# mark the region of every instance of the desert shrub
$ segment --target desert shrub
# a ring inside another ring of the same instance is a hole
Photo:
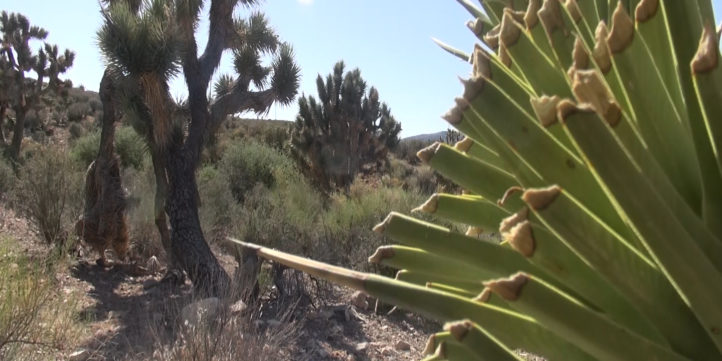
[[[415,167],[412,173],[406,180],[406,184],[408,185],[408,189],[413,190],[425,195],[433,194],[437,189],[439,185],[441,176],[436,173],[433,169],[425,165],[422,165]]]
[[[411,164],[419,164],[420,162],[416,154],[419,150],[433,143],[433,141],[411,140],[402,140],[396,147],[393,151],[394,155],[398,158],[406,161]]]
[[[32,130],[36,130],[41,128],[43,123],[43,117],[42,119],[43,112],[34,109],[30,109],[25,115],[25,127]]]
[[[70,153],[71,158],[77,163],[83,167],[89,166],[95,159],[97,155],[100,142],[100,133],[96,131],[95,132],[91,132],[81,137],[77,138],[71,146]]]
[[[294,165],[288,157],[277,150],[263,144],[253,141],[245,141],[230,144],[219,164],[219,168],[221,172],[227,179],[230,185],[231,192],[235,199],[239,201],[243,201],[246,192],[253,188],[258,182],[270,188],[275,183],[274,171],[278,169],[294,168]]]
[[[93,110],[88,102],[83,101],[81,102],[76,102],[70,105],[67,109],[67,117],[69,122],[77,122],[83,120],[87,115],[91,114]]]
[[[399,187],[390,187],[379,184],[368,183],[358,177],[351,186],[348,195],[340,193],[333,196],[330,205],[323,215],[321,223],[324,230],[324,240],[319,241],[319,252],[323,252],[323,248],[328,249],[323,260],[357,269],[374,270],[367,262],[368,255],[372,254],[376,248],[385,243],[384,238],[371,230],[384,217],[390,207],[406,213],[425,200],[425,196],[413,191],[407,191]]]
[[[7,163],[4,158],[0,157],[0,197],[6,194],[10,191],[15,181],[15,175],[11,165]]]
[[[130,126],[123,126],[116,129],[115,142],[116,151],[120,158],[122,168],[127,168],[131,167],[137,169],[141,169],[147,154],[147,147],[145,142]]]
[[[92,112],[96,112],[97,111],[102,110],[102,103],[99,99],[95,98],[91,98],[88,103]]]
[[[50,244],[63,245],[67,239],[67,231],[80,212],[82,201],[82,173],[64,151],[50,147],[46,147],[41,151],[36,153],[26,161],[20,171],[20,176],[15,189],[15,205],[37,226],[45,241]]]
[[[74,295],[60,294],[54,280],[54,269],[42,269],[37,262],[31,262],[27,257],[17,254],[15,250],[19,248],[14,241],[0,235],[0,298],[0,360],[42,360],[55,359],[53,354],[65,346],[79,335],[80,330],[74,319],[78,304]]]
[[[198,170],[197,181],[201,202],[199,209],[199,215],[202,227],[208,240],[213,241],[221,240],[228,235],[227,232],[232,222],[242,221],[234,218],[237,213],[238,204],[233,197],[229,197],[230,187],[226,177],[212,165],[206,165]]]
[[[137,169],[142,168],[147,154],[147,148],[143,139],[131,128],[127,126],[123,126],[116,129],[115,136],[115,148],[120,160],[122,169],[131,167]],[[71,158],[83,167],[89,166],[95,159],[97,155],[100,142],[100,132],[95,131],[75,140],[70,150]]]
[[[128,191],[129,196],[128,201],[127,216],[131,243],[129,255],[131,259],[145,262],[149,257],[155,256],[162,260],[165,255],[158,231],[155,222],[155,178],[152,166],[149,166],[139,169],[130,168],[123,172],[123,185]]]
[[[75,140],[79,138],[85,134],[85,129],[78,123],[71,123],[68,129],[70,135],[70,139],[71,141]]]

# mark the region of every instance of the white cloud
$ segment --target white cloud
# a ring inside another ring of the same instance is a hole
[[[312,4],[314,0],[298,0],[299,3],[303,5],[310,5]]]

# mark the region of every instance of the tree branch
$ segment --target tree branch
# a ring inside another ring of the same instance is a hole
[[[204,52],[199,59],[200,65],[199,81],[208,84],[213,73],[219,65],[223,51],[227,48],[228,41],[228,37],[234,30],[232,18],[233,9],[237,1],[227,0],[213,0],[211,6],[209,15],[210,19],[209,31],[207,44]]]
[[[247,91],[247,86],[245,89],[241,87],[235,87],[233,91],[222,96],[215,101],[211,106],[211,120],[208,127],[208,134],[213,134],[222,123],[226,116],[247,110],[252,110],[260,113],[266,111],[273,103],[275,99],[272,89],[255,92],[251,91]]]

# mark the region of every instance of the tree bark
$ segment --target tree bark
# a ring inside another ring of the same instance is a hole
[[[169,216],[171,228],[170,234],[173,257],[186,272],[193,283],[197,292],[204,296],[213,296],[220,297],[226,295],[230,290],[230,278],[211,251],[203,235],[198,214],[197,195],[198,191],[195,179],[195,163],[186,151],[177,150],[169,152],[168,160],[169,192],[166,205],[166,211]]]
[[[105,265],[104,249],[112,246],[119,258],[125,259],[129,245],[129,240],[127,222],[125,215],[126,205],[126,196],[121,183],[119,160],[114,150],[114,134],[117,115],[115,111],[115,87],[112,78],[106,69],[100,84],[99,93],[104,111],[99,150],[95,160],[88,169],[86,176],[85,195],[85,206],[83,215],[76,224],[76,232],[86,243],[90,245],[98,252],[100,257],[98,261],[99,265]]]
[[[16,118],[12,137],[10,146],[8,150],[9,152],[9,157],[14,164],[18,161],[21,146],[24,135],[25,116],[27,111],[24,106],[19,106],[15,108],[15,112]]]

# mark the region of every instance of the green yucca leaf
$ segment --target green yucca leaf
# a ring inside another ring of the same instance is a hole
[[[508,173],[502,170],[484,162],[467,156],[452,147],[443,143],[436,142],[430,146],[418,152],[418,157],[437,171],[444,176],[449,178],[459,185],[487,199],[498,199],[511,187],[518,185],[518,183],[514,177]],[[479,179],[485,179],[484,185],[478,182]]]
[[[664,346],[660,345],[629,330],[570,298],[562,292],[534,277],[519,273],[507,279],[498,280],[487,282],[487,287],[507,300],[512,307],[533,317],[568,340],[572,341],[598,360],[606,360],[610,361],[627,359],[634,360],[669,360],[681,361],[689,359],[679,355]]]
[[[587,162],[594,165],[593,171],[610,198],[622,208],[631,225],[642,240],[646,249],[654,258],[655,262],[675,288],[690,306],[709,336],[718,346],[722,346],[722,335],[718,330],[722,329],[722,309],[718,307],[718,300],[722,299],[722,287],[718,287],[722,282],[722,275],[713,262],[722,259],[715,250],[719,244],[707,244],[710,248],[703,251],[665,203],[654,190],[653,186],[629,158],[623,149],[607,130],[606,124],[591,109],[580,109],[569,103],[560,104],[560,117],[564,122],[565,128],[576,143]],[[651,217],[655,222],[648,222]]]
[[[544,224],[569,246],[580,257],[591,266],[625,297],[636,306],[637,310],[663,334],[675,348],[692,352],[708,353],[713,347],[705,336],[705,332],[683,301],[657,268],[654,262],[635,250],[627,241],[616,234],[597,219],[558,186],[545,189],[528,189],[523,196],[532,211],[529,218]],[[638,314],[631,317],[639,318]],[[690,337],[691,333],[697,336]]]
[[[448,293],[402,282],[377,275],[353,271],[236,240],[230,239],[233,243],[252,250],[260,257],[278,262],[292,268],[365,292],[386,302],[392,303],[409,310],[420,312],[443,322],[464,319],[468,319],[491,334],[501,343],[512,349],[523,347],[530,352],[546,356],[550,359],[570,359],[584,361],[596,360],[575,346],[556,336],[530,318],[517,313]]]
[[[414,210],[432,214],[439,218],[480,228],[485,231],[496,230],[503,219],[510,215],[510,212],[504,209],[494,202],[481,198],[471,198],[467,196],[463,196],[447,194],[434,194],[422,205]]]
[[[469,156],[477,159],[496,167],[500,169],[505,169],[509,167],[504,160],[494,151],[480,143],[475,142],[472,138],[466,137],[464,139],[454,144],[454,148],[464,153]]]

